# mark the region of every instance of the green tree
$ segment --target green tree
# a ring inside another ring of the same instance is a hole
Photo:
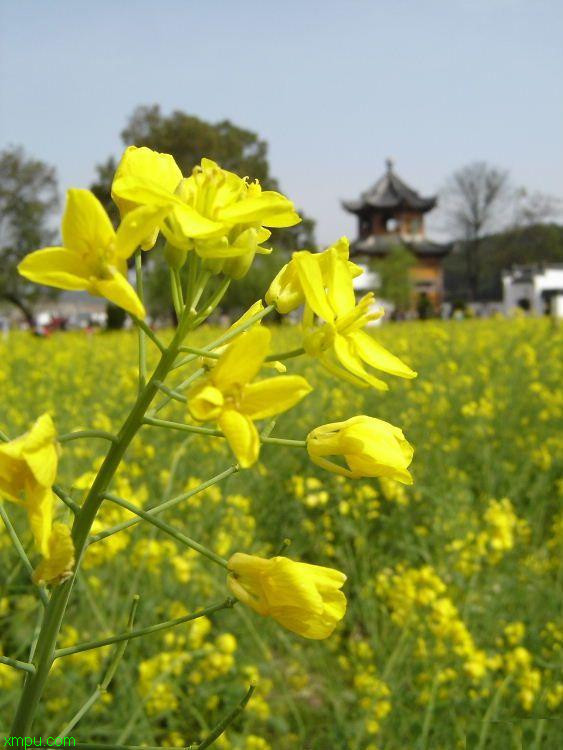
[[[279,189],[277,180],[271,175],[268,157],[268,144],[254,132],[240,127],[227,120],[214,123],[207,122],[193,115],[177,110],[165,116],[158,105],[136,107],[120,135],[124,145],[144,146],[173,155],[183,174],[188,175],[204,156],[219,162],[221,167],[259,181],[264,189]],[[316,249],[313,220],[304,216],[300,225],[285,229],[273,229],[269,245],[275,249],[271,256],[257,256],[253,267],[241,283],[234,282],[224,300],[223,308],[246,308],[260,297],[265,284],[287,260],[289,251],[303,249]],[[161,315],[168,309],[168,272],[162,260],[162,253],[151,252],[145,260],[152,266],[147,288],[148,303],[151,310]],[[91,188],[117,225],[119,218],[118,211],[111,199],[111,184],[117,164],[115,157],[111,157],[96,167],[97,177]]]
[[[412,286],[410,271],[415,261],[411,252],[402,243],[391,247],[389,253],[382,259],[373,263],[373,270],[378,273],[380,278],[379,295],[383,298],[393,303],[396,312],[401,313],[409,309],[411,304]]]
[[[59,204],[56,173],[54,168],[44,162],[27,156],[21,147],[14,146],[4,149],[0,155],[0,298],[18,307],[30,324],[34,323],[32,306],[39,296],[56,296],[58,290],[48,289],[28,282],[17,273],[17,265],[24,256],[31,251],[53,243],[57,233],[50,228],[50,221]]]

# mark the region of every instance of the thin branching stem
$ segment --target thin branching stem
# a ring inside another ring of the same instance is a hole
[[[222,567],[228,570],[228,564],[226,560],[208,548],[179,531],[169,524],[157,518],[126,500],[112,493],[105,493],[104,498],[138,516],[143,520],[152,524],[182,544],[196,551]]]
[[[239,470],[238,464],[234,464],[218,474],[194,488],[154,507],[146,510],[146,513],[152,516],[159,514],[198,494],[206,489],[227,478]],[[114,534],[124,530],[139,523],[142,519],[138,517],[120,523],[90,537],[89,545],[103,540]]]
[[[61,738],[66,737],[83,717],[107,690],[114,676],[128,644],[129,639],[126,639],[118,644],[101,680],[96,689],[58,735]],[[133,627],[135,615],[140,597],[136,594],[133,599],[129,614],[127,625],[127,632],[130,633]]]
[[[115,443],[118,441],[118,437],[112,433],[102,430],[97,430],[93,429],[91,430],[80,430],[68,433],[65,433],[57,437],[59,443],[69,442],[77,439],[88,438],[97,438],[106,440]]]
[[[0,516],[6,528],[9,537],[24,567],[32,580],[34,570],[32,565],[28,558],[23,546],[3,506],[2,502],[0,502]],[[36,586],[37,591],[43,605],[47,606],[49,602],[49,597],[45,589],[40,586]]]
[[[276,308],[274,305],[269,305],[251,317],[243,323],[229,330],[206,347],[201,350],[207,352],[212,351],[219,346],[228,342],[243,332],[262,319]],[[192,354],[176,362],[172,369],[176,369],[192,362],[200,355]]]
[[[159,623],[151,626],[114,635],[103,639],[87,642],[66,648],[58,649],[54,652],[54,659],[59,658],[86,651],[99,648],[116,643],[140,637],[171,628],[190,621],[213,614],[221,610],[233,607],[237,600],[230,597],[221,602],[198,611],[184,616]]]
[[[203,750],[211,746],[216,739],[226,731],[226,730],[244,710],[250,699],[255,689],[255,685],[251,685],[243,698],[237,706],[218,723],[204,739],[203,741],[198,744],[189,746],[186,750]]]
[[[35,668],[33,664],[8,657],[6,656],[0,655],[0,663],[28,673],[35,673]]]
[[[154,343],[161,353],[165,351],[166,347],[164,343],[160,340],[156,334],[145,321],[140,319],[135,316],[131,315],[132,319],[137,327],[142,330],[145,335]]]
[[[187,397],[175,390],[170,388],[160,381],[157,381],[157,385],[160,390],[172,399],[183,403],[187,403]]]

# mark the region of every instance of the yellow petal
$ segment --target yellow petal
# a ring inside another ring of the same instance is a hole
[[[172,210],[172,206],[143,206],[128,212],[122,220],[116,234],[115,246],[118,257],[128,259],[140,245],[147,244],[147,238],[151,238],[166,215]]]
[[[333,322],[335,317],[328,301],[325,289],[325,285],[319,265],[315,258],[308,251],[302,251],[294,254],[293,259],[296,265],[299,280],[304,293],[305,299],[314,312],[318,316],[327,322]]]
[[[47,413],[38,418],[28,433],[20,438],[23,442],[22,455],[37,483],[44,487],[51,487],[55,480],[57,471],[58,459],[56,444],[56,431],[51,416]]]
[[[222,430],[241,468],[247,468],[254,464],[258,458],[260,449],[260,442],[258,433],[254,424],[250,418],[234,410],[224,410],[218,421],[219,428]]]
[[[145,309],[138,297],[134,289],[123,275],[116,270],[112,270],[110,279],[92,279],[88,291],[93,294],[102,296],[133,315],[141,319],[145,317]]]
[[[268,216],[262,220],[262,224],[268,227],[279,228],[291,227],[301,222],[302,220],[298,213],[294,211],[287,211],[277,214]]]
[[[388,385],[366,371],[351,341],[346,337],[336,334],[334,341],[334,350],[336,355],[342,366],[354,375],[379,390],[388,390]]]
[[[269,223],[268,219],[275,221],[276,216],[286,215],[290,213],[294,215],[292,203],[282,195],[274,191],[263,191],[259,196],[244,199],[218,210],[217,219],[230,223],[265,223],[269,226],[276,226]],[[291,226],[291,224],[284,224],[280,226]]]
[[[39,551],[45,556],[48,551],[48,540],[51,532],[52,524],[54,501],[54,497],[51,488],[44,488],[39,485],[35,485],[26,491],[26,500],[25,504],[32,533],[36,545]]]
[[[220,390],[206,382],[193,386],[188,395],[188,408],[193,418],[201,422],[216,420],[219,416],[222,410],[224,403],[223,395]]]
[[[228,347],[217,362],[210,375],[212,381],[222,391],[234,385],[242,386],[251,381],[259,371],[268,352],[271,336],[269,330],[257,325],[235,339]]]
[[[123,198],[116,183],[122,178],[128,176],[155,184],[165,191],[173,193],[182,179],[182,174],[174,159],[171,155],[155,151],[147,147],[130,146],[125,151],[115,173],[112,189],[112,198],[118,207],[122,218],[127,213],[138,205],[137,203]]]
[[[77,252],[60,247],[50,247],[35,251],[25,256],[18,266],[18,272],[23,276],[33,282],[72,291],[86,289],[88,284],[89,270],[88,264]]]
[[[328,288],[328,295],[330,302],[332,308],[338,316],[344,315],[354,309],[356,305],[355,295],[352,280],[352,276],[347,265],[347,261],[338,256],[335,250],[328,250],[326,275]]]
[[[240,407],[241,411],[255,420],[264,418],[279,414],[291,408],[312,391],[312,387],[302,376],[290,375],[271,378],[247,385],[244,389]]]
[[[418,374],[409,367],[398,358],[378,343],[367,333],[361,331],[352,333],[350,337],[353,342],[357,352],[363,361],[375,368],[400,377],[409,378],[414,378]]]
[[[62,223],[62,234],[64,247],[78,252],[85,257],[91,257],[98,258],[105,249],[114,241],[115,235],[114,229],[106,212],[100,202],[90,191],[82,189],[69,189],[67,193],[67,201]]]
[[[33,573],[33,581],[38,584],[59,584],[71,576],[74,565],[75,553],[70,528],[63,523],[55,523],[50,534],[46,551],[44,558]]]

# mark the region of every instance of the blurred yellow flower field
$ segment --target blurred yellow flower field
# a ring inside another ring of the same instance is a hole
[[[549,750],[563,745],[563,330],[548,320],[517,319],[405,323],[377,328],[377,339],[418,374],[418,380],[387,378],[389,392],[345,386],[309,358],[294,358],[291,373],[305,376],[315,390],[289,413],[279,415],[275,432],[301,441],[317,426],[366,414],[399,426],[415,448],[411,486],[389,479],[353,479],[321,470],[301,446],[263,445],[256,471],[241,471],[195,495],[189,490],[234,464],[226,440],[144,426],[131,445],[110,489],[138,507],[149,507],[184,492],[187,499],[160,516],[225,559],[241,550],[260,556],[280,555],[346,572],[347,614],[328,641],[307,641],[258,616],[241,605],[130,643],[116,679],[72,734],[89,742],[184,747],[224,716],[252,681],[257,688],[244,713],[215,744],[224,750],[379,750],[522,747]],[[43,340],[19,332],[0,341],[0,429],[12,438],[29,428],[30,416],[50,412],[59,434],[85,429],[116,432],[130,409],[137,387],[137,338],[134,332],[58,334]],[[140,594],[136,623],[140,627],[191,613],[226,597],[225,576],[154,527],[138,524],[89,546],[84,561],[58,645],[59,649],[124,631],[132,596]],[[104,648],[74,654],[56,662],[38,716],[45,735],[58,733],[98,686],[109,651]],[[38,622],[40,604],[26,592],[29,580],[3,528],[0,533],[0,652],[22,660]],[[80,505],[108,446],[93,437],[63,444],[57,479]],[[10,722],[23,676],[0,663],[0,733]],[[105,501],[91,531],[94,535],[134,517],[128,510]],[[301,343],[296,327],[272,327],[273,351],[290,351]],[[36,564],[24,508],[13,507],[10,515]],[[173,401],[158,413],[162,419],[186,421],[187,405]],[[196,348],[211,337],[204,327],[190,343]],[[178,371],[177,383],[186,377],[189,367]],[[68,522],[63,511],[53,520]]]

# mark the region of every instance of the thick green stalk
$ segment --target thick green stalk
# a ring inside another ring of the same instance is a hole
[[[72,529],[72,535],[76,557],[75,571],[72,577],[54,590],[46,610],[33,661],[37,671],[27,679],[22,692],[10,734],[18,736],[30,735],[30,728],[52,664],[57,639],[76,576],[92,525],[110,483],[128,447],[142,423],[145,413],[158,391],[158,382],[164,381],[175,359],[186,332],[185,318],[180,322],[174,338],[162,356],[151,378],[139,394],[133,407],[117,436],[117,442],[112,444],[80,511],[76,516]]]

